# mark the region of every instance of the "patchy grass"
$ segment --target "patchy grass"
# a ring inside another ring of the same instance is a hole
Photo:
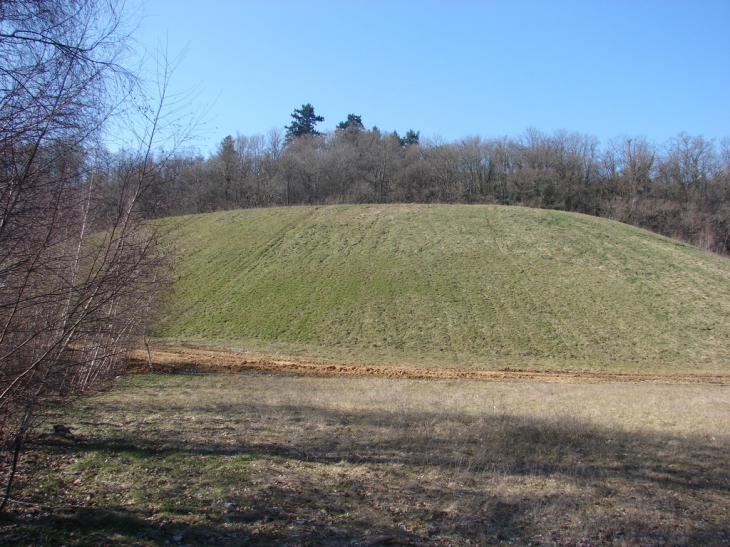
[[[663,373],[725,373],[730,359],[730,260],[617,222],[564,212],[493,206],[360,205],[356,206],[300,207],[236,211],[169,220],[180,225],[178,275],[167,313],[156,329],[156,335],[167,340],[200,342],[264,353],[335,359],[348,362],[486,369],[506,367]]]
[[[20,478],[27,505],[15,505],[1,524],[0,545],[462,545],[485,544],[546,545],[730,545],[730,474],[727,456],[730,450],[730,395],[727,386],[636,384],[568,384],[229,375],[225,376],[136,376],[121,379],[115,389],[81,401],[49,421],[72,426],[75,437],[41,436],[23,461]]]

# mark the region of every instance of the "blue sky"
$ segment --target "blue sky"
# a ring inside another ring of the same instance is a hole
[[[318,1],[148,0],[143,4],[144,17],[136,36],[141,46],[152,50],[158,42],[166,43],[171,55],[188,50],[172,80],[174,91],[197,89],[196,103],[209,106],[207,137],[196,143],[206,153],[228,134],[258,135],[290,123],[292,110],[310,102],[325,120],[317,129],[331,130],[350,113],[361,115],[366,127],[378,126],[382,130],[404,132],[411,127],[423,136],[451,141],[475,134],[485,137],[517,136],[530,126],[549,132],[560,129],[596,135],[603,143],[617,135],[644,136],[660,144],[681,131],[714,139],[730,135],[730,0],[655,1],[589,0],[575,1],[377,1],[342,0]]]

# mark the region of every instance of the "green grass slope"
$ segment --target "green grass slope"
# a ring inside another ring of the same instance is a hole
[[[242,347],[247,349],[369,362],[469,368],[497,368],[504,367],[716,373],[728,372],[730,352],[730,260],[617,222],[571,213],[496,206],[390,205],[273,208],[208,214],[169,220],[178,225],[179,260],[169,305],[154,334],[161,338]]]

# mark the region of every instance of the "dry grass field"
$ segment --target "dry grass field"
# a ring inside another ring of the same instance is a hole
[[[537,545],[730,545],[730,388],[726,385],[611,382],[591,384],[501,381],[279,376],[250,374],[141,376],[122,377],[111,390],[95,395],[49,417],[48,425],[23,462],[20,476],[26,505],[13,505],[0,530],[0,544],[7,545]],[[72,428],[72,437],[55,436],[51,426],[60,422]]]

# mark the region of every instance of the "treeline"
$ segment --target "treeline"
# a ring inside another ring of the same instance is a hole
[[[418,133],[409,132],[410,140],[375,128],[367,130],[356,124],[341,125],[335,132],[286,138],[282,131],[273,130],[267,135],[226,137],[211,158],[188,152],[166,162],[143,201],[148,216],[157,217],[242,208],[308,204],[364,203],[480,203],[529,206],[584,213],[628,223],[722,254],[730,252],[730,138],[716,141],[683,133],[658,146],[644,138],[618,137],[602,146],[594,136],[563,131],[548,133],[529,128],[520,136],[487,139],[475,136],[448,143],[437,139],[419,142]]]

